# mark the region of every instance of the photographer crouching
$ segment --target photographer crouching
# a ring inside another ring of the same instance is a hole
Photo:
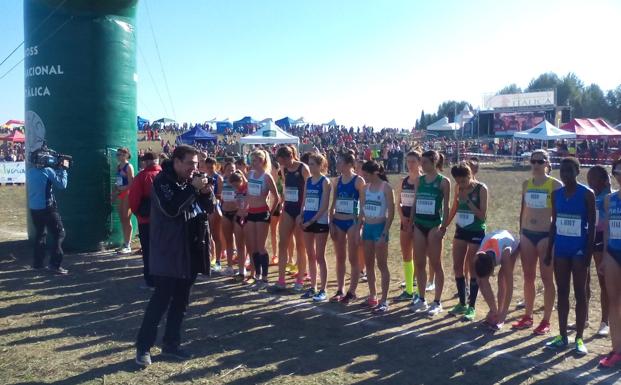
[[[162,354],[182,361],[192,357],[180,349],[181,331],[181,324],[189,303],[190,290],[198,273],[209,274],[210,270],[208,214],[213,211],[215,202],[212,186],[205,175],[197,173],[198,159],[199,152],[193,147],[181,144],[173,152],[172,159],[163,162],[161,172],[155,177],[151,194],[149,274],[153,277],[155,288],[146,310],[136,341],[136,363],[143,367],[151,364],[150,349],[154,346],[157,336],[157,330],[162,316],[168,311],[162,347]]]
[[[35,248],[34,252],[33,269],[43,269],[46,251],[46,241],[47,231],[51,235],[53,247],[50,260],[48,266],[48,270],[58,275],[65,275],[69,272],[61,266],[63,259],[63,254],[62,244],[65,237],[65,230],[57,206],[54,194],[54,188],[61,189],[67,188],[68,178],[67,170],[70,166],[71,157],[59,154],[44,147],[32,152],[30,156],[31,167],[27,171],[27,182],[28,206],[35,231]]]

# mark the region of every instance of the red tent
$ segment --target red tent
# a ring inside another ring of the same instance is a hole
[[[615,129],[602,118],[596,119],[574,119],[568,123],[565,124],[560,128],[567,131],[575,132],[578,138],[584,138],[601,139],[613,137],[621,137],[621,131]]]
[[[25,137],[23,133],[19,130],[15,130],[13,133],[1,138],[0,139],[0,140],[5,141],[17,142],[22,143],[25,141]]]

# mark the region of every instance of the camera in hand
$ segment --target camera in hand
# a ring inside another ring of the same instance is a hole
[[[198,172],[197,172],[193,174],[193,178],[207,178],[208,180],[207,184],[213,184],[213,179],[209,177],[206,173]]]
[[[72,156],[64,154],[59,153],[49,148],[44,144],[42,147],[32,152],[30,156],[30,161],[35,165],[41,167],[50,167],[56,169],[69,168],[72,163]],[[64,165],[65,161],[67,161],[67,166]]]

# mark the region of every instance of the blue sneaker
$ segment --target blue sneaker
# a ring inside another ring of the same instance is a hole
[[[314,297],[316,293],[315,289],[311,288],[310,288],[299,298],[304,299],[309,299]]]
[[[326,301],[327,297],[327,296],[324,290],[319,290],[321,291],[317,292],[313,299],[314,302],[321,302]]]

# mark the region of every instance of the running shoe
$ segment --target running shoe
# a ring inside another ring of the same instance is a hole
[[[360,277],[359,281],[362,282],[367,282],[368,280],[367,274],[363,271],[362,271],[360,275]]]
[[[131,247],[126,246],[117,250],[117,253],[120,254],[127,255],[132,253],[132,251]]]
[[[516,309],[524,309],[526,307],[525,302],[522,298],[521,300],[519,300],[516,304]]]
[[[414,295],[412,294],[410,294],[405,291],[403,291],[400,295],[394,298],[395,303],[396,302],[399,302],[412,301],[414,297]]]
[[[340,301],[341,304],[348,305],[353,301],[357,299],[357,297],[353,294],[349,292],[347,292],[345,296],[344,295]]]
[[[316,293],[314,297],[312,298],[314,302],[322,302],[326,300],[327,298],[327,296],[324,290],[320,290],[320,291]]]
[[[316,294],[316,290],[312,288],[310,288],[303,294],[302,294],[300,298],[303,299],[308,299],[313,298]]]
[[[568,344],[568,340],[567,337],[563,337],[559,335],[553,339],[545,344],[545,348],[550,349],[556,349],[558,350],[567,348]]]
[[[411,306],[411,310],[415,312],[416,313],[420,313],[428,311],[429,307],[427,303],[424,299],[422,299],[417,295],[416,295],[412,302]]]
[[[364,305],[368,307],[373,309],[374,308],[378,306],[379,304],[378,300],[375,298],[369,297]]]
[[[434,282],[431,282],[427,283],[425,291],[428,292],[436,291],[435,290],[435,284]]]
[[[538,327],[534,329],[533,333],[539,335],[545,335],[549,333],[551,329],[550,330],[550,325],[549,321],[543,320],[542,320]]]
[[[271,259],[270,266],[274,266],[278,265],[278,256],[273,256]]]
[[[293,286],[292,290],[296,293],[301,293],[304,289],[304,284],[302,283],[296,282]]]
[[[469,306],[464,314],[463,319],[466,321],[474,321],[475,317],[475,308]]]
[[[400,288],[402,288],[402,289],[406,287],[406,285],[405,281],[402,281],[400,284]]]
[[[375,308],[374,306],[373,311],[372,309],[373,314],[381,314],[385,313],[389,311],[389,307],[387,303],[385,302],[381,302],[383,303],[379,303]]]
[[[222,268],[220,264],[218,263],[214,263],[212,264],[211,265],[211,272],[218,273],[220,273],[222,270]]]
[[[442,305],[438,302],[434,301],[429,308],[428,312],[427,312],[429,316],[433,316],[437,315],[443,311]]]
[[[58,266],[60,267],[51,266],[51,265],[47,267],[47,270],[52,273],[58,275],[66,275],[68,274],[68,270],[63,268],[63,267]]]
[[[235,274],[235,270],[231,267],[225,267],[227,268],[223,269],[222,274],[225,276],[231,277],[232,276]]]
[[[512,329],[518,330],[522,330],[530,328],[533,326],[533,318],[525,315],[520,320],[516,322],[511,325]]]
[[[600,336],[604,337],[609,335],[609,331],[610,331],[608,324],[605,322],[601,322],[597,335]]]
[[[620,363],[621,363],[621,354],[619,353],[615,353],[615,351],[611,352],[605,357],[599,361],[599,365],[605,368],[612,368],[616,366]]]
[[[151,356],[149,351],[142,351],[138,350],[136,353],[136,357],[135,360],[136,364],[142,367],[146,367],[152,364]],[[601,360],[600,363],[601,365]]]
[[[343,293],[341,291],[337,291],[337,293],[333,296],[331,297],[329,301],[335,303],[340,302],[344,297]]]
[[[459,303],[458,304],[454,306],[451,310],[448,311],[448,314],[455,316],[463,315],[467,313],[468,307],[465,305],[463,305]]]
[[[588,354],[588,350],[586,347],[582,338],[576,338],[575,343],[575,353],[578,355],[583,356]]]

